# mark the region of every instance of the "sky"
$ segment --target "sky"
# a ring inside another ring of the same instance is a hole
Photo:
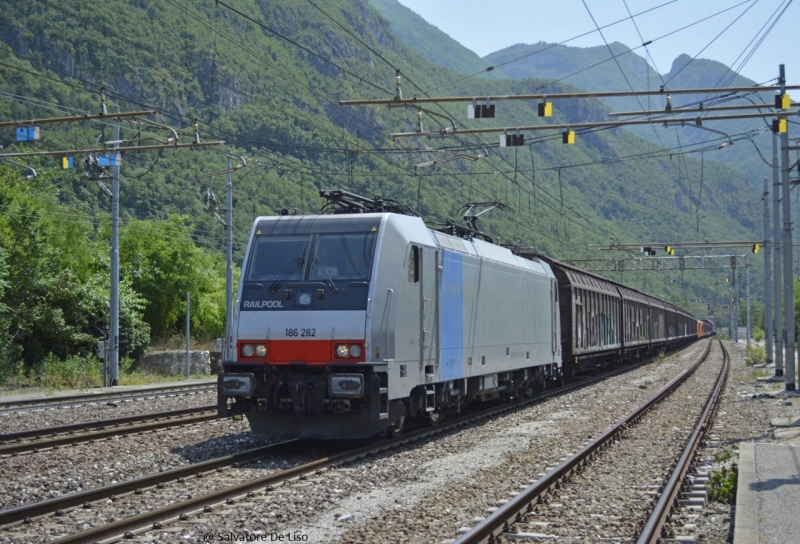
[[[434,0],[398,0],[480,57],[518,43],[532,44],[537,42],[558,43],[589,33],[566,44],[580,47],[601,46],[618,40],[632,49],[652,39],[652,44],[635,50],[640,56],[647,57],[651,65],[662,74],[669,72],[674,59],[683,52],[691,57],[711,59],[736,68],[739,73],[759,83],[765,83],[777,77],[780,63],[785,65],[787,84],[800,84],[800,1],[784,0],[584,0]],[[622,21],[598,32],[594,20],[600,27]],[[697,22],[698,24],[682,30],[678,29]],[[763,37],[773,23],[772,29]]]

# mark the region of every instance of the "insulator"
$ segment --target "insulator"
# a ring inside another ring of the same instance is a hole
[[[400,70],[396,68],[396,83],[395,100],[399,100],[402,99],[402,92],[400,87],[401,81]]]
[[[100,96],[100,114],[103,115],[107,115],[107,110],[106,106],[105,101],[104,87],[101,87]]]

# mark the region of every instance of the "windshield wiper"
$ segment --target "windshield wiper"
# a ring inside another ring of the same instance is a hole
[[[332,279],[329,275],[320,261],[317,256],[314,256],[312,262],[315,261],[320,270],[322,274],[328,282],[330,288],[332,292],[337,293],[338,289]]]
[[[268,293],[272,294],[276,293],[279,286],[292,274],[298,269],[302,268],[303,261],[303,257],[301,256],[295,259],[284,271],[270,286],[268,289]]]

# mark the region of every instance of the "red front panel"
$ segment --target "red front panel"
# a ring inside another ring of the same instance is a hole
[[[281,340],[259,341],[239,340],[239,359],[244,362],[261,362],[279,365],[295,363],[302,363],[316,365],[322,365],[334,362],[364,362],[364,340]],[[360,357],[352,357],[340,358],[336,357],[336,346],[342,344],[352,345],[357,343],[361,348],[362,353]],[[245,357],[241,347],[246,344],[263,344],[267,346],[267,357]]]
[[[333,360],[333,343],[329,340],[275,340],[271,342],[271,352],[268,356],[269,361],[274,364],[297,362],[324,364],[329,363]]]

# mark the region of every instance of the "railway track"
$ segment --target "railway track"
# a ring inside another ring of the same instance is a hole
[[[101,420],[96,421],[0,434],[0,457],[57,448],[64,446],[82,444],[117,436],[157,430],[170,427],[194,424],[217,419],[216,405],[205,406]]]
[[[681,495],[681,485],[685,482],[698,446],[701,442],[718,405],[728,372],[729,360],[727,352],[720,342],[723,359],[716,381],[703,406],[684,448],[678,454],[662,462],[675,464],[673,470],[651,466],[641,485],[630,484],[632,501],[622,506],[613,503],[618,499],[609,497],[611,486],[605,480],[620,476],[611,466],[632,471],[635,455],[626,457],[627,462],[613,461],[614,450],[626,447],[617,444],[636,440],[635,433],[654,426],[653,416],[662,411],[655,408],[663,403],[679,404],[696,395],[696,389],[684,397],[688,382],[707,358],[711,343],[698,361],[659,392],[601,435],[506,501],[500,501],[486,518],[478,518],[473,529],[461,529],[457,544],[490,543],[553,538],[566,538],[566,534],[547,534],[548,530],[567,527],[579,539],[637,540],[639,544],[658,542],[672,509]],[[589,523],[602,523],[597,518],[605,518],[610,527],[577,527]],[[649,512],[636,521],[636,509],[649,508]],[[608,516],[595,513],[613,511],[620,515]],[[656,449],[670,450],[665,443]],[[600,534],[602,529],[609,529],[608,534]],[[595,498],[603,502],[595,504]],[[658,482],[652,482],[654,476]]]
[[[194,514],[213,511],[218,504],[227,505],[250,500],[269,493],[279,485],[288,485],[344,464],[369,457],[431,437],[483,419],[489,418],[586,387],[612,376],[628,372],[641,365],[631,365],[559,388],[541,392],[531,397],[446,421],[436,427],[416,430],[391,440],[385,440],[326,456],[292,468],[195,496],[188,500],[177,501],[168,506],[63,537],[57,542],[92,542],[133,536],[154,529],[159,529],[170,523],[188,519]],[[133,489],[165,485],[182,477],[181,470],[190,475],[195,468],[185,467],[164,473],[57,499],[20,507],[0,513],[0,524],[5,532],[10,526],[17,526],[27,518],[29,524],[35,516],[48,516],[58,509],[63,514],[66,508],[74,507],[83,508],[88,503],[88,507],[112,496],[116,497]],[[230,456],[208,462],[215,471],[242,461]],[[266,450],[240,454],[255,457],[282,448],[291,447],[289,443],[281,443]],[[200,472],[213,469],[199,467]]]
[[[53,409],[111,401],[148,399],[161,397],[191,394],[216,390],[216,381],[212,382],[205,382],[167,386],[152,387],[144,389],[104,392],[105,393],[73,395],[0,402],[0,414],[18,413],[29,411]]]
[[[61,516],[70,508],[77,506],[88,509],[95,502],[106,499],[116,502],[128,493],[139,495],[153,488],[162,488],[166,483],[184,480],[191,477],[200,477],[214,471],[220,472],[229,467],[237,468],[241,464],[271,455],[291,453],[304,441],[294,440],[270,445],[177,468],[110,485],[19,507],[0,512],[0,527],[21,521],[29,524],[34,517],[50,514]]]

